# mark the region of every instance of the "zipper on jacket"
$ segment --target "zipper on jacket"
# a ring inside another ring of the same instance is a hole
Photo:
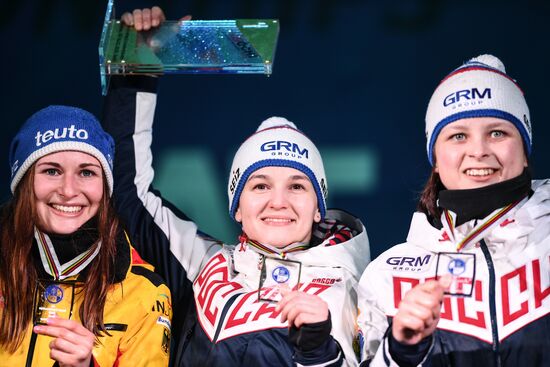
[[[501,367],[500,352],[500,346],[498,333],[498,329],[496,307],[496,300],[495,289],[496,285],[494,265],[488,248],[483,238],[480,241],[480,247],[483,253],[486,260],[489,272],[489,295],[490,317],[492,333],[492,337],[493,341],[492,346],[494,357],[495,367]]]
[[[33,331],[31,335],[27,357],[25,366],[27,367],[31,367],[34,353],[37,336],[37,334]]]

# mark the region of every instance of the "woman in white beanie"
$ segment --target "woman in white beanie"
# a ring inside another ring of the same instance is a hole
[[[443,79],[432,96],[426,114],[427,155],[433,168],[413,217],[407,241],[386,251],[369,265],[360,281],[360,310],[359,325],[362,344],[362,365],[437,366],[546,366],[550,365],[550,224],[550,180],[531,181],[528,164],[532,137],[529,111],[522,92],[516,82],[507,75],[501,61],[492,55],[483,55],[470,60]]]
[[[160,277],[135,253],[112,206],[114,142],[92,114],[78,108],[66,106],[49,106],[33,114],[21,128],[12,141],[9,157],[13,198],[0,208],[0,366],[66,367],[113,366],[159,367],[168,365],[170,340],[170,292]]]
[[[236,245],[225,245],[201,233],[190,219],[163,199],[151,186],[153,175],[151,150],[153,118],[156,100],[155,88],[156,78],[131,76],[111,79],[111,88],[107,97],[104,122],[106,130],[114,136],[117,152],[114,171],[116,180],[115,201],[143,257],[154,264],[167,281],[172,291],[174,315],[173,330],[175,348],[172,361],[174,366],[233,366],[358,365],[352,342],[356,329],[357,283],[369,260],[369,247],[365,228],[358,219],[343,211],[326,209],[327,184],[321,156],[315,145],[291,122],[283,118],[273,117],[263,122],[254,134],[244,141],[234,157],[228,181],[229,214],[243,228]],[[147,28],[163,16],[158,8],[123,15],[122,19],[138,29]]]

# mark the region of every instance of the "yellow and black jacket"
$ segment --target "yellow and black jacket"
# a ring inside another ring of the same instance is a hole
[[[110,335],[102,335],[93,350],[93,360],[91,365],[103,367],[112,366],[151,367],[168,366],[171,330],[170,332],[172,312],[170,291],[160,277],[153,272],[153,267],[142,260],[127,240],[118,242],[116,264],[119,281],[113,284],[107,298],[104,310],[104,323]],[[49,358],[51,337],[38,335],[33,347],[32,326],[30,322],[23,342],[14,355],[0,349],[0,366],[12,367],[27,366],[29,356],[32,352],[32,367],[52,367],[56,361]],[[73,306],[72,319],[79,321],[79,310],[83,296],[76,291]],[[0,294],[0,314],[3,307],[2,298]]]

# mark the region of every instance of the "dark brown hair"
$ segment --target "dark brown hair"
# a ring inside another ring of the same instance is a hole
[[[428,179],[420,196],[419,201],[417,205],[417,210],[424,213],[429,217],[436,218],[440,217],[441,213],[437,205],[437,201],[439,192],[445,188],[438,174],[433,167],[431,173]]]
[[[0,347],[12,353],[20,346],[29,324],[32,320],[33,294],[38,277],[37,267],[39,266],[31,255],[35,225],[38,221],[36,210],[34,190],[34,164],[28,171],[16,187],[13,199],[4,206],[0,214],[0,294],[4,299],[4,306],[0,320]],[[82,300],[79,313],[83,326],[98,336],[106,332],[103,319],[103,311],[109,289],[114,282],[115,276],[114,260],[116,253],[116,239],[119,221],[110,203],[109,190],[104,178],[103,196],[97,213],[99,238],[102,242],[100,252],[88,267],[84,283],[78,291]]]

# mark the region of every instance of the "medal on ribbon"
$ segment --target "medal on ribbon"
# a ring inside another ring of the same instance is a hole
[[[39,279],[35,288],[33,321],[34,325],[41,324],[45,324],[48,317],[58,317],[66,319],[70,319],[72,315],[74,301],[75,287],[75,283],[71,282]]]
[[[475,253],[441,252],[437,254],[436,273],[436,280],[446,274],[450,274],[452,279],[450,287],[445,293],[449,295],[469,297],[472,296],[475,279],[476,268]]]
[[[301,263],[298,261],[272,258],[263,256],[262,267],[258,292],[258,301],[277,302],[282,299],[281,288],[286,288],[291,290],[297,288],[299,284],[301,272]]]

